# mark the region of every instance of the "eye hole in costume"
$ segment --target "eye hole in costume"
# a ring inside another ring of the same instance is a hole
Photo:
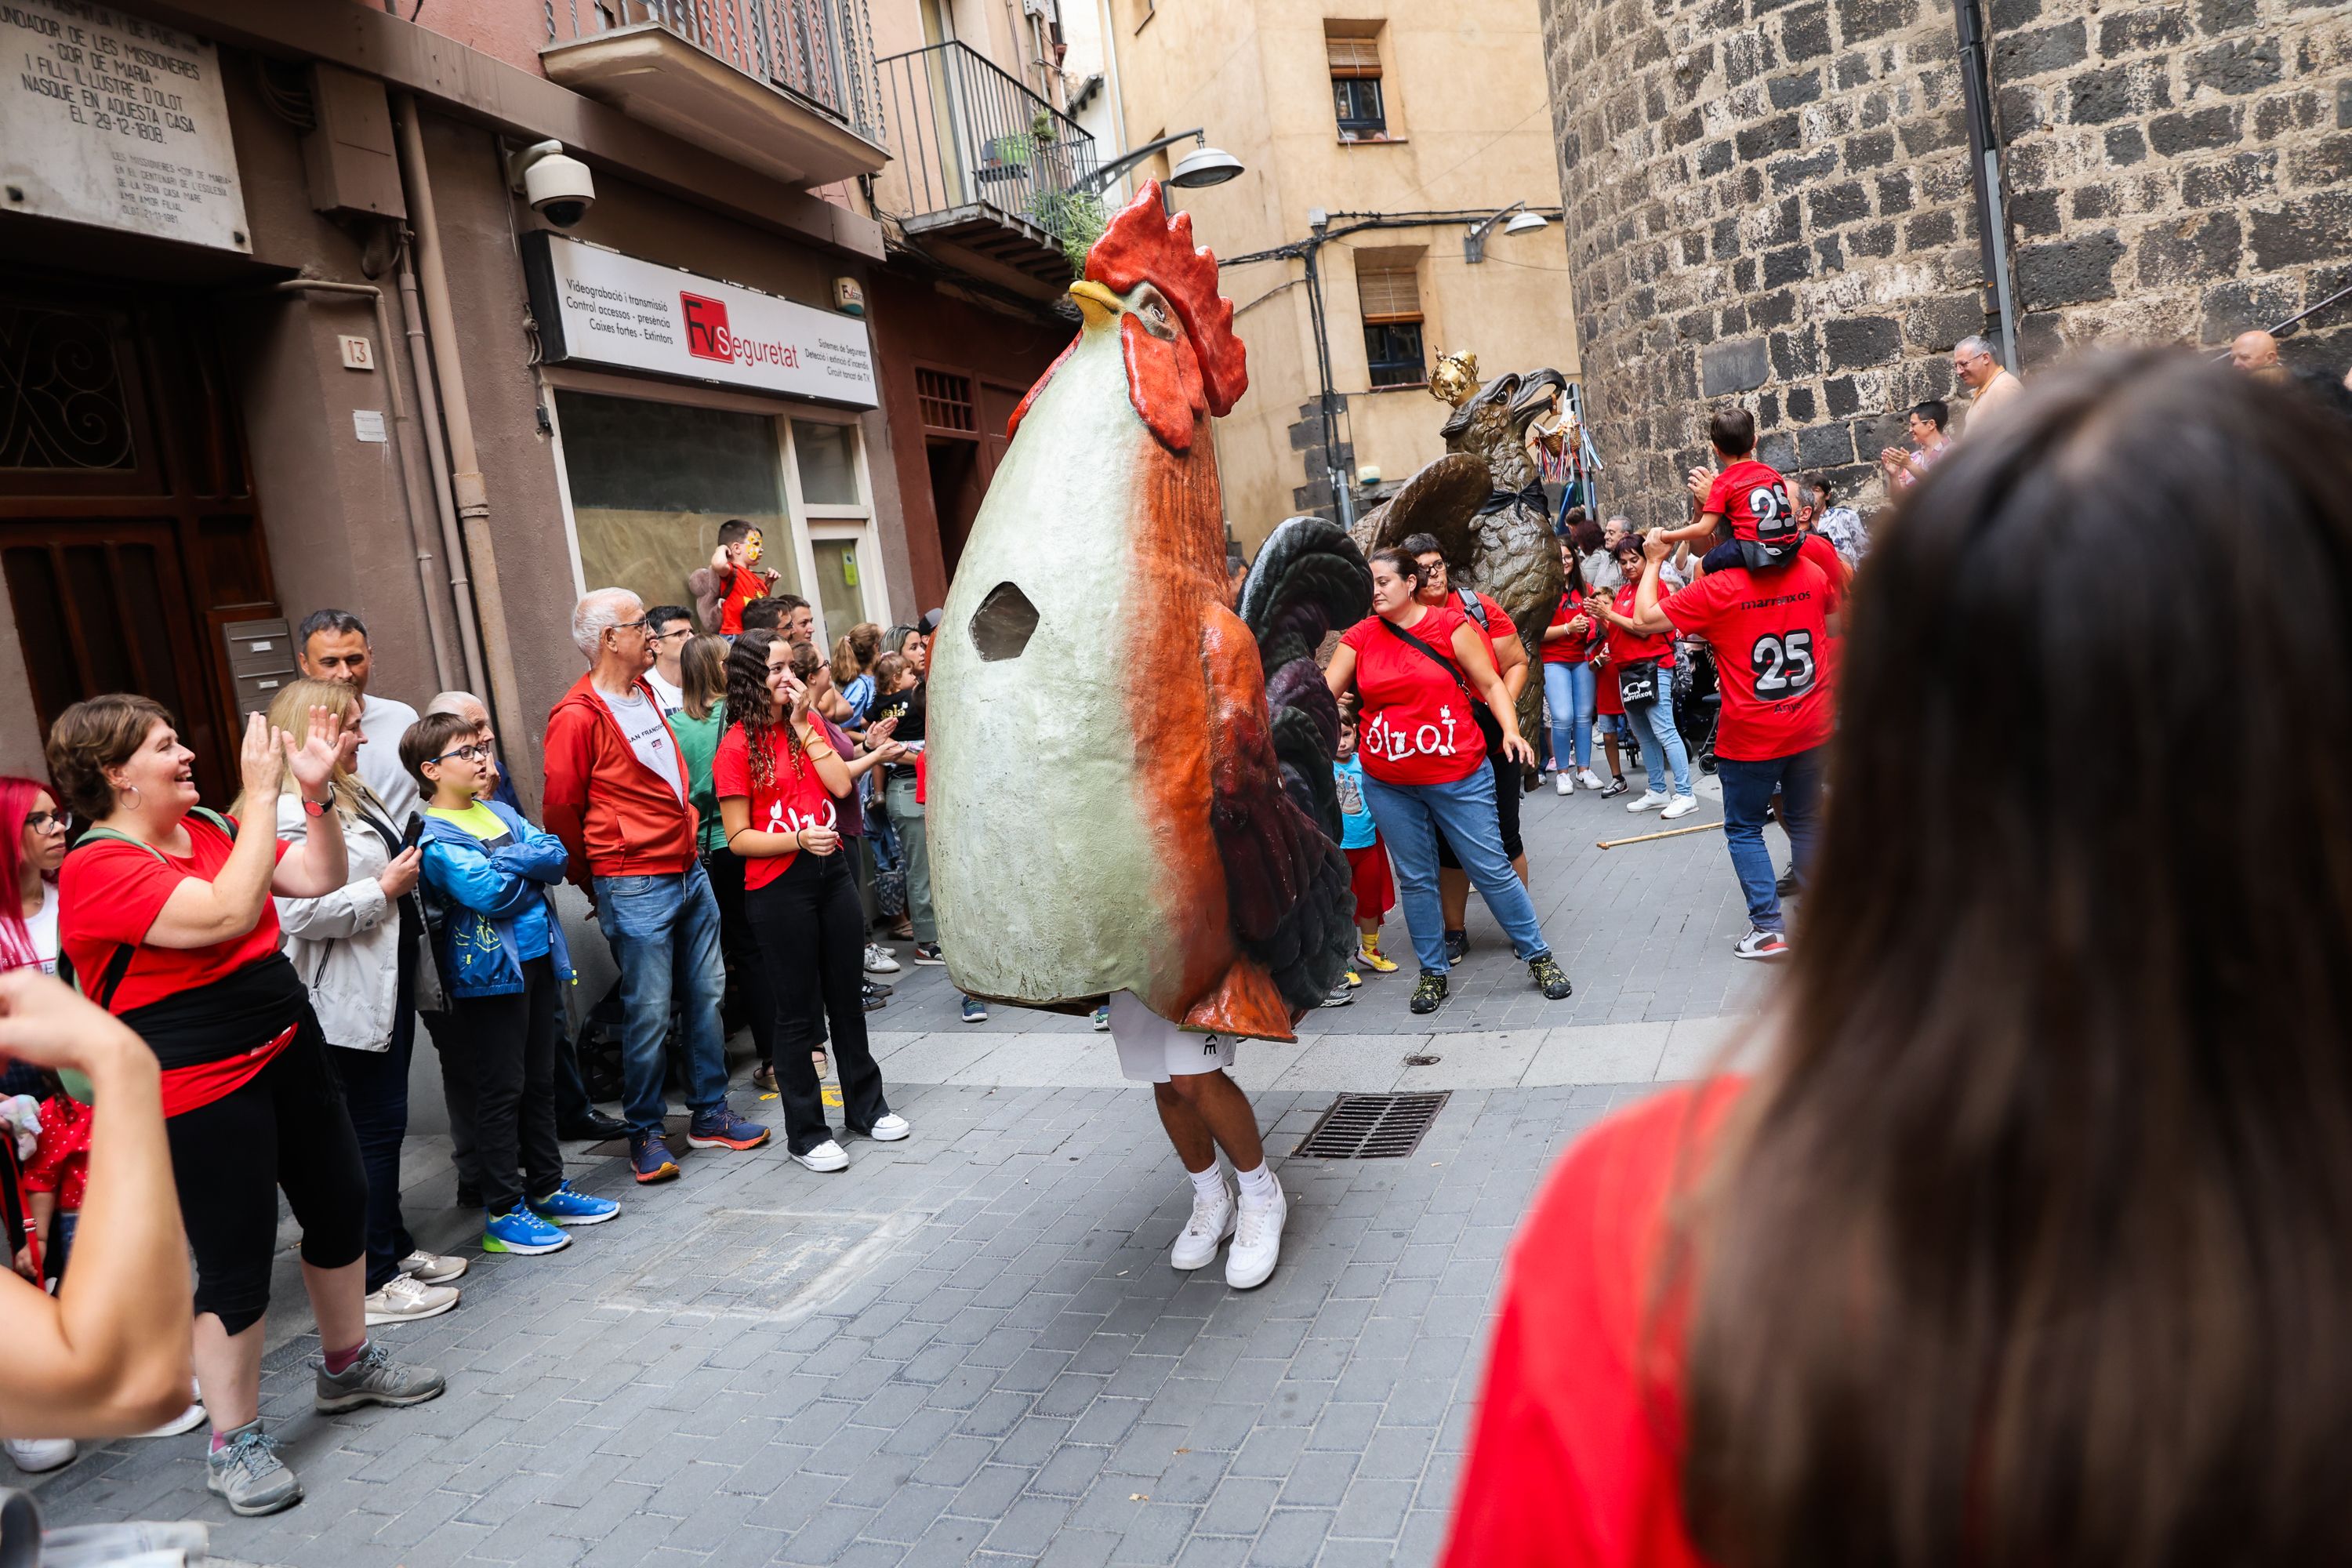
[[[982,661],[1008,660],[1021,656],[1040,621],[1040,613],[1022,591],[1010,582],[1003,582],[990,590],[972,617],[970,635]]]

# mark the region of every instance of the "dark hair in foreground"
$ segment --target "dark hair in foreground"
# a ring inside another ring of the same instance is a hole
[[[1717,409],[1710,416],[1707,428],[1709,441],[1719,451],[1734,458],[1745,457],[1753,450],[1755,440],[1755,421],[1753,414],[1745,408],[1734,405]]]
[[[1410,583],[1416,595],[1425,581],[1425,574],[1415,554],[1402,546],[1390,546],[1372,552],[1367,559],[1369,563],[1383,563],[1389,565],[1393,574]]]
[[[444,712],[425,715],[404,731],[398,745],[400,760],[430,805],[437,791],[437,784],[424,773],[425,766],[438,762],[455,744],[480,731],[486,727],[462,715]]]
[[[2352,445],[2307,398],[2174,353],[2099,357],[2044,374],[2009,417],[1966,439],[1896,506],[1853,605],[1830,800],[1775,1051],[1675,1226],[1661,1291],[1687,1290],[1684,1500],[1696,1545],[1722,1568],[1861,1565],[2319,1563],[2352,1555]],[[2244,789],[2181,789],[2179,759],[2218,711],[2231,714]],[[2186,624],[2230,626],[2221,641],[2179,636]]]
[[[773,783],[773,764],[770,751],[771,735],[782,729],[787,747],[798,748],[790,728],[789,713],[774,714],[774,699],[767,685],[771,648],[785,641],[781,633],[771,628],[744,631],[734,642],[726,663],[726,714],[730,722],[742,728],[749,746],[750,773],[754,783],[762,785]]]

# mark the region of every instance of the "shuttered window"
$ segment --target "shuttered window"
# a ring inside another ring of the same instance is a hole
[[[1419,321],[1423,316],[1415,268],[1409,267],[1360,268],[1358,273],[1360,306],[1362,320],[1369,324],[1405,321]]]
[[[1326,37],[1329,73],[1335,79],[1377,79],[1382,75],[1376,38],[1368,37]]]

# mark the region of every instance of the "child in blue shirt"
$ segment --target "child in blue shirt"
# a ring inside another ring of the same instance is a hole
[[[1342,714],[1334,771],[1343,821],[1341,847],[1349,863],[1360,942],[1357,964],[1382,973],[1394,972],[1399,964],[1380,953],[1378,932],[1386,914],[1395,905],[1395,889],[1388,857],[1363,794],[1364,773],[1356,751],[1358,730],[1353,713]]]
[[[562,928],[548,890],[565,878],[566,852],[557,837],[533,827],[514,809],[483,796],[494,783],[488,732],[465,716],[435,713],[414,724],[401,740],[401,759],[424,794],[421,879],[436,961],[449,1005],[450,1026],[472,1061],[475,1102],[470,1109],[485,1215],[484,1250],[529,1255],[553,1252],[570,1244],[562,1226],[598,1224],[615,1216],[618,1204],[574,1191],[564,1179],[556,1130],[554,1075],[563,1031],[560,986],[573,980]]]

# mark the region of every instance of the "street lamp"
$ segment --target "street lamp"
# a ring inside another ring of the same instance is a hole
[[[1180,188],[1202,188],[1224,183],[1245,172],[1244,163],[1229,153],[1206,143],[1203,128],[1195,128],[1150,142],[1077,178],[1072,184],[1075,190],[1099,195],[1130,169],[1159,152],[1191,137],[1197,146],[1176,163],[1166,184]]]
[[[1513,236],[1540,231],[1549,226],[1549,219],[1542,214],[1526,209],[1523,200],[1503,208],[1470,228],[1464,240],[1465,264],[1476,264],[1484,261],[1486,238],[1499,223],[1503,235]]]

